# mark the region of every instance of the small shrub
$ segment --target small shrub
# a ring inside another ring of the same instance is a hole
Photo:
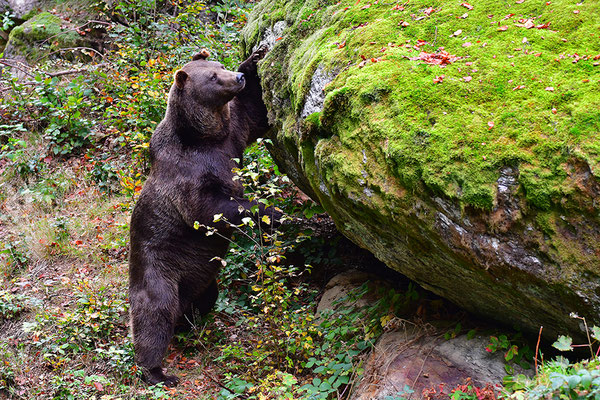
[[[0,290],[0,322],[17,318],[24,312],[30,308],[30,306],[37,304],[37,301],[27,296],[20,294],[12,294],[5,290]]]
[[[122,321],[127,309],[127,303],[123,300],[123,295],[110,293],[106,288],[101,288],[95,291],[91,289],[88,281],[83,280],[76,283],[73,288],[76,292],[77,302],[73,310],[66,310],[62,308],[56,308],[52,310],[45,310],[36,316],[35,322],[26,324],[24,328],[32,333],[31,342],[33,346],[40,348],[44,351],[43,357],[50,367],[57,368],[62,367],[76,354],[86,352],[96,352],[99,358],[111,360],[115,366],[121,369],[129,369],[133,368],[131,350],[127,345],[122,351],[110,347],[116,343],[123,343],[127,333]]]

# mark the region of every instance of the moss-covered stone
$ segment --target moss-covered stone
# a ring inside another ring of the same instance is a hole
[[[23,58],[32,64],[40,60],[45,56],[52,52],[56,52],[61,49],[71,49],[86,44],[81,36],[57,16],[47,12],[42,12],[32,17],[21,25],[16,27],[10,32],[9,39],[4,52],[4,56],[8,58]]]
[[[486,0],[475,2],[472,9],[446,0],[399,2],[264,0],[255,6],[244,34],[246,51],[256,45],[277,22],[285,21],[285,29],[260,67],[270,119],[278,129],[273,155],[304,191],[323,204],[345,234],[374,253],[389,265],[468,309],[536,331],[542,323],[549,337],[564,329],[575,335],[579,326],[567,316],[575,310],[600,323],[600,190],[600,45],[597,19],[600,3],[566,1],[509,3]],[[335,78],[326,86],[322,111],[302,116],[303,109],[318,76],[329,75]],[[446,58],[445,67],[431,63],[433,57]]]

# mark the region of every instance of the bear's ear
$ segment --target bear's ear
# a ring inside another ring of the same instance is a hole
[[[185,83],[188,77],[188,75],[185,71],[181,70],[178,70],[175,74],[175,83],[178,89],[183,89]]]
[[[192,58],[193,61],[201,60],[205,60],[210,56],[210,52],[206,49],[204,48],[202,49],[201,49],[199,53],[195,54]]]

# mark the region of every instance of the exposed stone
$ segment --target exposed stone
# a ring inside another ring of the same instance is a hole
[[[269,49],[273,47],[280,38],[284,31],[287,27],[286,21],[277,21],[272,27],[268,27],[264,32],[261,41],[253,47],[253,51],[255,51],[262,46],[267,46]]]
[[[357,290],[362,285],[368,282],[369,290],[363,296],[352,302],[347,302],[343,303],[343,307],[362,307],[370,304],[379,299],[376,288],[386,287],[385,283],[375,276],[367,273],[355,270],[350,270],[337,275],[327,283],[320,301],[317,307],[317,315],[328,309],[333,310],[340,306],[339,302],[352,292]]]
[[[322,111],[325,98],[324,87],[334,79],[334,75],[326,72],[322,66],[319,66],[316,70],[312,78],[310,88],[306,98],[305,104],[301,113],[301,118],[305,118],[309,115],[313,113]]]
[[[422,398],[422,393],[426,390],[449,395],[451,390],[465,383],[469,378],[476,387],[484,387],[488,384],[496,389],[501,387],[502,379],[506,375],[502,354],[492,354],[485,351],[488,340],[480,335],[469,340],[465,334],[448,340],[432,334],[424,327],[408,324],[399,331],[384,333],[378,340],[365,365],[365,370],[351,399],[356,400],[385,400],[389,396],[410,397],[405,391],[406,386],[414,391],[413,398]]]
[[[44,2],[41,0],[8,0],[7,2],[10,6],[10,7],[16,18],[21,19],[25,19],[29,13],[38,8]]]

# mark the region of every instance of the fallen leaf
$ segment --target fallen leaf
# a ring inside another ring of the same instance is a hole
[[[547,29],[550,25],[551,23],[549,22],[547,23],[539,25],[536,25],[535,28],[538,29]]]
[[[435,11],[433,8],[434,7],[430,7],[426,9],[423,11],[426,15],[430,16],[429,15]]]
[[[491,130],[494,126],[494,122],[492,121],[488,121],[487,125],[488,125],[489,128],[487,129]]]
[[[445,76],[446,75],[443,75],[439,76],[435,76],[437,77],[433,78],[433,82],[434,84],[441,83],[442,83]]]
[[[93,384],[96,390],[100,392],[102,392],[104,390],[103,385],[99,382],[94,382]]]
[[[465,76],[467,77],[463,77],[464,82],[469,82],[473,79],[472,78],[471,76]]]
[[[518,4],[522,4],[525,0],[518,0],[514,3]]]
[[[525,20],[521,19],[519,24],[515,24],[515,26],[522,27],[527,28],[525,29],[530,29],[534,27],[535,27],[535,25],[533,21],[533,19],[527,19]]]
[[[573,13],[575,14],[579,14],[580,12],[580,10],[574,10]]]
[[[463,43],[462,47],[469,47],[473,44],[470,42],[467,42]]]
[[[508,28],[508,26],[504,25],[505,26],[500,26],[498,29],[498,31],[506,31]]]
[[[468,17],[468,13],[465,13],[458,18],[460,19],[466,19]]]
[[[557,112],[556,108],[552,108],[551,112],[554,114],[557,114]]]
[[[546,87],[545,90],[548,91],[554,91],[554,87]]]
[[[524,89],[526,87],[523,85],[519,85],[517,86],[512,89],[513,91],[518,90]]]
[[[456,61],[461,58],[457,56],[449,54],[449,53],[441,48],[439,52],[435,53],[420,52],[419,57],[409,57],[409,60],[422,61],[428,64],[444,66],[452,63]]]
[[[462,32],[462,30],[460,29],[456,31],[450,36],[455,36],[455,37],[459,36]]]
[[[461,7],[462,6],[468,9],[469,10],[473,10],[474,7],[468,3],[461,3]]]

